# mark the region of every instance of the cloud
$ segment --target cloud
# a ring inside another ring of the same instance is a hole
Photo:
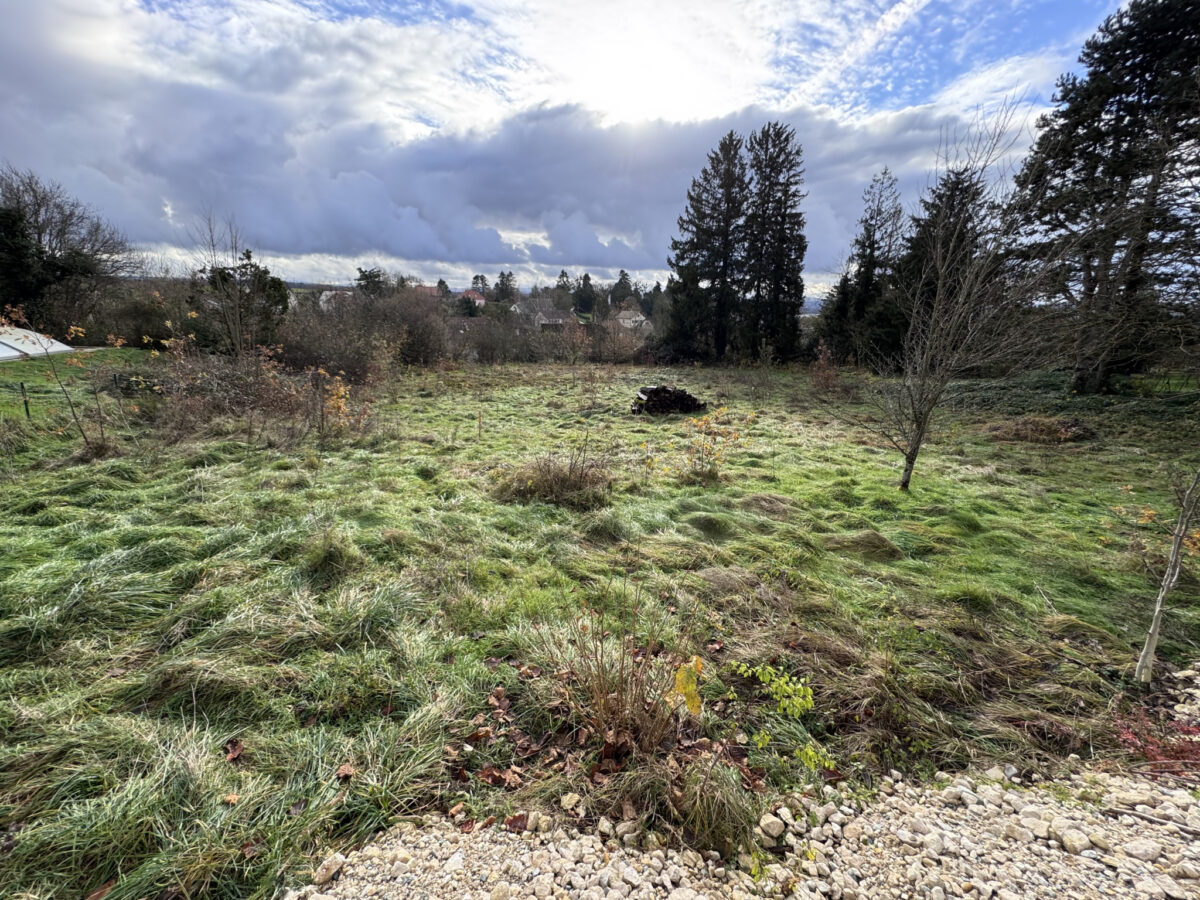
[[[728,3],[545,0],[481,0],[468,4],[306,0],[44,0],[10,5],[0,43],[0,157],[59,181],[144,244],[180,256],[189,222],[207,210],[235,216],[257,251],[289,277],[348,278],[356,265],[375,261],[433,278],[512,268],[523,281],[552,280],[560,267],[609,277],[622,267],[649,280],[660,276],[688,184],[724,131],[747,132],[774,118],[793,124],[805,149],[808,176],[809,270],[829,273],[844,257],[858,217],[862,188],[884,163],[897,172],[910,200],[921,188],[941,133],[1008,90],[1044,90],[1063,64],[1066,39],[1013,52],[976,28],[979,0],[825,0],[732,0]],[[1087,0],[1089,17],[1112,0]],[[1036,15],[1049,0],[1026,0]],[[1073,40],[1078,21],[1063,21]]]

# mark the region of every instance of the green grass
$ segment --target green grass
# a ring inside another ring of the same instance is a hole
[[[109,899],[153,896],[270,897],[281,884],[301,882],[322,853],[360,841],[405,813],[466,800],[479,815],[513,809],[581,780],[518,755],[511,739],[462,744],[484,721],[533,736],[562,731],[545,631],[603,604],[630,620],[637,643],[705,655],[701,732],[728,740],[738,730],[771,734],[748,758],[773,790],[805,776],[788,751],[815,734],[845,772],[859,766],[952,767],[986,755],[1062,753],[1113,746],[1103,713],[1122,689],[1149,616],[1153,585],[1129,547],[1143,506],[1169,511],[1161,464],[1194,455],[1195,396],[1072,398],[1054,376],[968,384],[919,463],[910,495],[895,490],[900,458],[811,399],[802,372],[533,368],[414,373],[388,388],[367,434],[274,448],[246,445],[237,423],[214,421],[178,444],[159,439],[149,416],[155,400],[101,396],[119,456],[83,463],[63,408],[37,360],[0,366],[0,704],[0,860],[0,884],[33,897],[83,895],[117,878]],[[631,418],[627,407],[638,385],[674,379],[703,398],[758,417],[714,484],[690,484],[672,474],[690,437],[683,417]],[[585,437],[604,452],[614,479],[599,508],[503,499],[503,480],[523,465],[577,448]],[[724,664],[734,659],[808,676],[818,702],[804,722],[786,722]],[[1095,436],[1060,444],[997,440],[989,426],[1025,414],[1082,420]],[[1162,648],[1169,659],[1194,659],[1200,632],[1200,594],[1193,567],[1174,602]],[[147,365],[136,350],[90,356],[69,387],[82,400],[116,368]],[[521,763],[527,786],[516,793],[455,774]],[[715,809],[745,806],[738,784],[717,798],[690,772],[682,786]],[[33,422],[26,422],[14,382],[37,383]],[[504,685],[512,722],[494,720],[487,698]],[[634,770],[616,780],[650,796],[656,785]],[[511,663],[541,666],[542,677],[523,677]]]

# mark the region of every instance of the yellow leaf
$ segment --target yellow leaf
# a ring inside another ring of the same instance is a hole
[[[689,712],[693,715],[700,715],[702,705],[698,690],[700,673],[702,669],[702,662],[698,656],[694,656],[690,661],[681,665],[675,673],[674,686],[674,693],[683,699]]]

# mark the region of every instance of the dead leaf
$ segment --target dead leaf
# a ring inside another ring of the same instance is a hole
[[[630,799],[627,798],[622,800],[622,821],[633,821],[636,817],[636,812],[632,802]]]
[[[494,786],[505,786],[505,780],[504,774],[493,766],[487,765],[480,770],[476,777],[488,784]]]
[[[459,830],[465,834],[470,834],[474,829],[476,824],[474,819],[470,819],[459,824]]]
[[[528,736],[517,732],[521,736],[514,739],[517,755],[523,758],[527,758],[538,752],[546,743],[550,736],[549,731],[536,741]],[[514,736],[510,731],[510,737]]]
[[[503,660],[493,656],[484,659],[483,661],[486,667],[491,671],[495,671]]]
[[[488,817],[479,824],[480,829],[491,827],[496,822],[496,817],[493,815]]]
[[[478,729],[464,739],[466,743],[473,744],[477,744],[485,740],[489,742],[493,739],[495,730],[493,726],[489,726]]]
[[[307,807],[308,801],[304,799],[297,801],[290,806],[289,813],[292,816],[299,816]]]
[[[511,832],[518,833],[525,831],[527,827],[528,817],[526,813],[523,812],[512,815],[504,820],[504,825],[507,830]]]
[[[463,810],[465,806],[464,802],[459,802],[449,809],[447,814],[451,818],[457,817]]]
[[[263,843],[262,839],[256,837],[244,843],[241,848],[241,852],[244,858],[248,860],[259,856],[262,852],[262,847]]]
[[[521,677],[531,679],[540,677],[542,674],[542,670],[539,666],[533,665],[523,665],[518,670],[518,675]]]
[[[709,652],[714,653],[719,652],[724,649],[725,642],[720,640],[713,640],[706,645],[706,648]]]
[[[343,781],[347,781],[358,773],[355,767],[349,764],[343,764],[336,770],[336,779]]]
[[[233,762],[241,756],[244,750],[244,746],[239,739],[233,738],[226,742],[223,748],[225,750],[227,762]]]
[[[222,802],[227,805],[236,805],[241,797],[236,793],[229,793],[224,797]]]
[[[106,882],[98,888],[87,895],[85,900],[102,900],[112,889],[117,884],[117,879],[113,878]]]

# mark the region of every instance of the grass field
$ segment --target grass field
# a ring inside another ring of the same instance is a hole
[[[82,896],[115,880],[108,897],[265,897],[307,875],[315,857],[362,840],[406,812],[460,803],[476,818],[555,802],[566,789],[584,793],[591,814],[632,796],[667,829],[695,779],[633,754],[623,770],[599,777],[591,766],[608,744],[563,697],[563,673],[598,622],[651,658],[702,658],[702,712],[688,723],[688,748],[711,738],[733,747],[762,794],[731,784],[730,801],[748,804],[811,775],[794,751],[816,740],[841,771],[951,767],[993,755],[1029,764],[1056,754],[1112,750],[1115,738],[1105,711],[1125,691],[1155,590],[1130,539],[1156,546],[1151,515],[1170,517],[1164,462],[1197,461],[1197,401],[1183,396],[1072,398],[1055,376],[966,385],[918,467],[910,495],[896,491],[899,456],[813,399],[803,371],[525,367],[410,373],[379,390],[367,431],[293,446],[249,446],[237,421],[208,422],[184,441],[164,443],[135,400],[101,396],[120,454],[86,463],[71,457],[81,446],[42,361],[0,365],[0,829],[0,884],[15,897]],[[670,379],[727,411],[740,436],[723,448],[719,480],[685,477],[702,438],[683,416],[643,419],[627,410],[638,386]],[[529,461],[573,451],[613,476],[577,505],[516,500]],[[1200,635],[1200,590],[1193,570],[1182,581],[1161,650],[1171,660],[1195,659]],[[785,686],[807,676],[815,708],[790,716],[732,664],[772,665]],[[88,375],[147,363],[136,350],[89,356],[70,388],[94,418]],[[15,383],[24,379],[33,393],[33,422],[26,422]],[[1037,442],[1061,427],[1071,441]]]

